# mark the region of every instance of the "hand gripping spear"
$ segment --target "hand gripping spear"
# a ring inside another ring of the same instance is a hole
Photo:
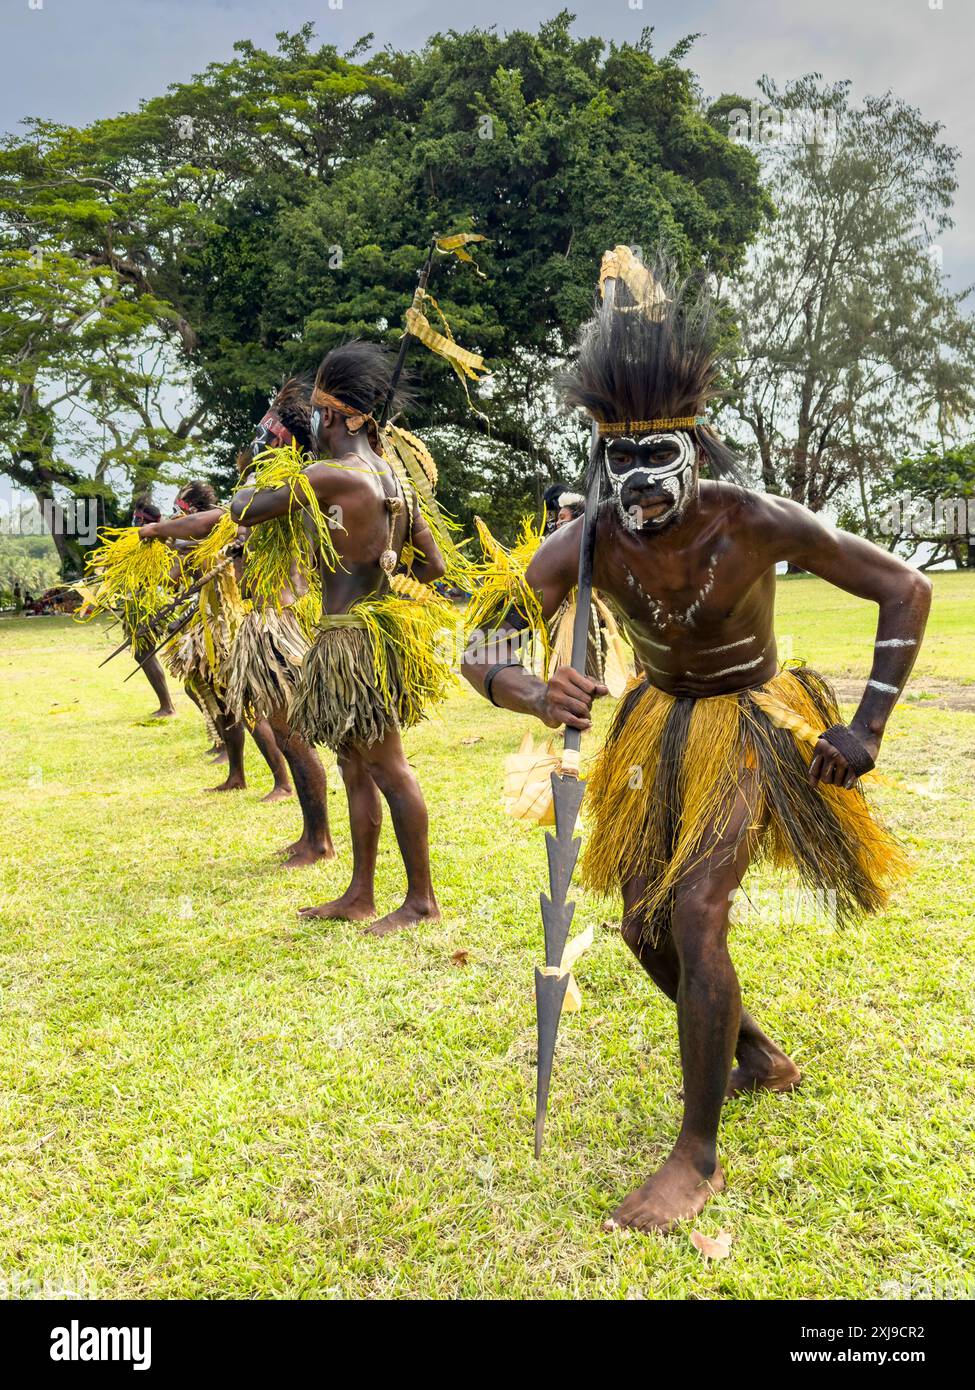
[[[545,834],[549,873],[549,895],[540,895],[545,944],[545,967],[535,969],[537,1036],[537,1070],[535,1128],[535,1158],[540,1158],[557,1035],[570,973],[561,966],[576,903],[566,899],[582,841],[574,833],[586,783],[579,777],[581,730],[566,728],[560,769],[551,773],[556,830]],[[571,664],[577,672],[585,673],[589,633],[593,567],[601,483],[598,426],[592,425],[590,460],[590,478],[586,499],[579,562]],[[612,307],[615,296],[615,279],[607,278],[603,284],[603,301]]]

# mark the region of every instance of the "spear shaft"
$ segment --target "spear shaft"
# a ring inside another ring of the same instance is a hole
[[[386,422],[404,366],[410,343],[414,335],[406,328],[399,344],[398,352],[391,376],[388,391],[379,415],[377,423],[381,429]],[[417,289],[414,295],[414,304],[426,289],[434,259],[439,238],[436,234],[432,237],[427,256],[418,275]]]
[[[160,641],[147,653],[138,662],[135,668],[125,677],[125,681],[129,680],[179,632],[186,627],[199,610],[194,606],[170,624]]]
[[[561,971],[561,963],[576,904],[567,897],[581,842],[574,832],[586,785],[579,775],[582,730],[566,727],[561,766],[551,774],[556,831],[545,833],[549,872],[549,895],[540,895],[545,944],[545,969],[535,968],[537,1039],[536,1111],[534,1140],[536,1160],[541,1154],[556,1040],[570,974]],[[598,427],[594,422],[591,435],[590,468],[580,549],[571,659],[572,669],[585,674],[588,647],[595,543],[601,488]],[[609,277],[604,284],[604,302],[612,307],[615,296],[615,281]]]

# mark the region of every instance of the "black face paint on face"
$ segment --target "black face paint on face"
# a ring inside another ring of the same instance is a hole
[[[273,411],[268,411],[258,424],[256,434],[249,446],[249,451],[254,457],[269,448],[286,445],[292,442],[293,438],[292,434]]]
[[[620,521],[627,529],[648,532],[659,531],[678,521],[697,488],[695,443],[687,432],[678,431],[648,435],[638,439],[622,436],[607,439],[604,450],[604,465]]]

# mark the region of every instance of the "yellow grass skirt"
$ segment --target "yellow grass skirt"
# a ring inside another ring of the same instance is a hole
[[[452,629],[457,621],[451,604],[421,586],[419,600],[391,594],[363,599],[345,613],[321,615],[316,636],[303,664],[299,686],[292,705],[292,724],[296,732],[310,743],[323,744],[337,752],[352,745],[370,747],[394,729],[408,729],[423,720],[431,708],[443,700],[455,681],[450,661],[453,646]]]
[[[208,685],[219,691],[224,685],[233,641],[244,613],[244,609],[233,569],[229,565],[202,589],[197,600],[197,610],[189,623],[161,653],[171,674],[185,684],[193,683],[198,686]]]
[[[794,872],[806,888],[834,893],[839,921],[883,907],[891,884],[908,871],[905,854],[872,813],[859,782],[852,790],[809,784],[806,776],[814,745],[781,722],[783,715],[820,733],[840,718],[834,694],[822,677],[805,668],[783,670],[758,690],[704,698],[673,697],[636,677],[617,709],[606,742],[592,764],[587,783],[586,810],[591,829],[582,861],[582,881],[593,891],[609,895],[637,876],[647,877],[639,905],[651,941],[667,931],[675,888],[725,840],[742,788],[752,785],[752,816],[743,818],[739,837],[756,835],[755,859]],[[764,695],[770,708],[779,707],[777,723],[760,703]],[[720,850],[730,858],[737,851],[737,842]]]

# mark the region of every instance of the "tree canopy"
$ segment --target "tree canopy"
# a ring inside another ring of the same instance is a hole
[[[85,473],[47,383],[61,378],[80,350],[66,340],[101,324],[106,363],[95,352],[75,374],[75,395],[114,420],[119,431],[100,478],[121,477],[132,491],[186,467],[193,450],[205,451],[205,471],[226,481],[230,463],[285,374],[314,368],[326,349],[355,334],[396,343],[431,234],[473,230],[489,238],[476,253],[482,277],[448,257],[439,261],[430,287],[459,342],[485,356],[492,373],[477,403],[491,421],[485,428],[447,365],[417,347],[411,357],[415,396],[408,423],[426,433],[440,460],[443,502],[464,521],[478,510],[508,533],[550,478],[578,472],[584,433],[557,410],[551,382],[593,300],[599,255],[612,244],[647,245],[663,237],[680,263],[732,273],[770,210],[754,154],[711,122],[685,58],[691,41],[655,56],[648,30],[638,43],[614,45],[571,35],[571,16],[564,12],[532,33],[477,30],[436,34],[419,52],[373,51],[370,35],[345,54],[317,42],[311,25],[280,35],[274,52],[240,41],[231,57],[126,114],[78,130],[35,120],[0,150],[1,265],[30,284],[0,282],[0,334],[11,330],[17,295],[43,299],[53,277],[65,305],[34,334],[32,386],[6,337],[0,337],[0,417],[5,471],[15,462],[24,486],[85,487]],[[137,387],[147,342],[158,350],[155,400]],[[43,433],[44,459],[31,453]]]
[[[870,492],[907,454],[937,437],[944,451],[953,428],[969,428],[975,400],[975,324],[962,305],[968,288],[949,290],[941,269],[938,238],[949,225],[958,152],[943,141],[940,127],[888,92],[855,105],[846,82],[826,83],[814,73],[780,90],[767,79],[760,84],[767,105],[759,112],[772,138],[757,141],[777,216],[763,231],[730,291],[741,338],[730,393],[735,413],[755,446],[764,488],[790,496],[817,511],[859,497],[862,525],[870,528]],[[726,129],[735,116],[727,97],[711,113]],[[791,138],[775,138],[784,123]]]

